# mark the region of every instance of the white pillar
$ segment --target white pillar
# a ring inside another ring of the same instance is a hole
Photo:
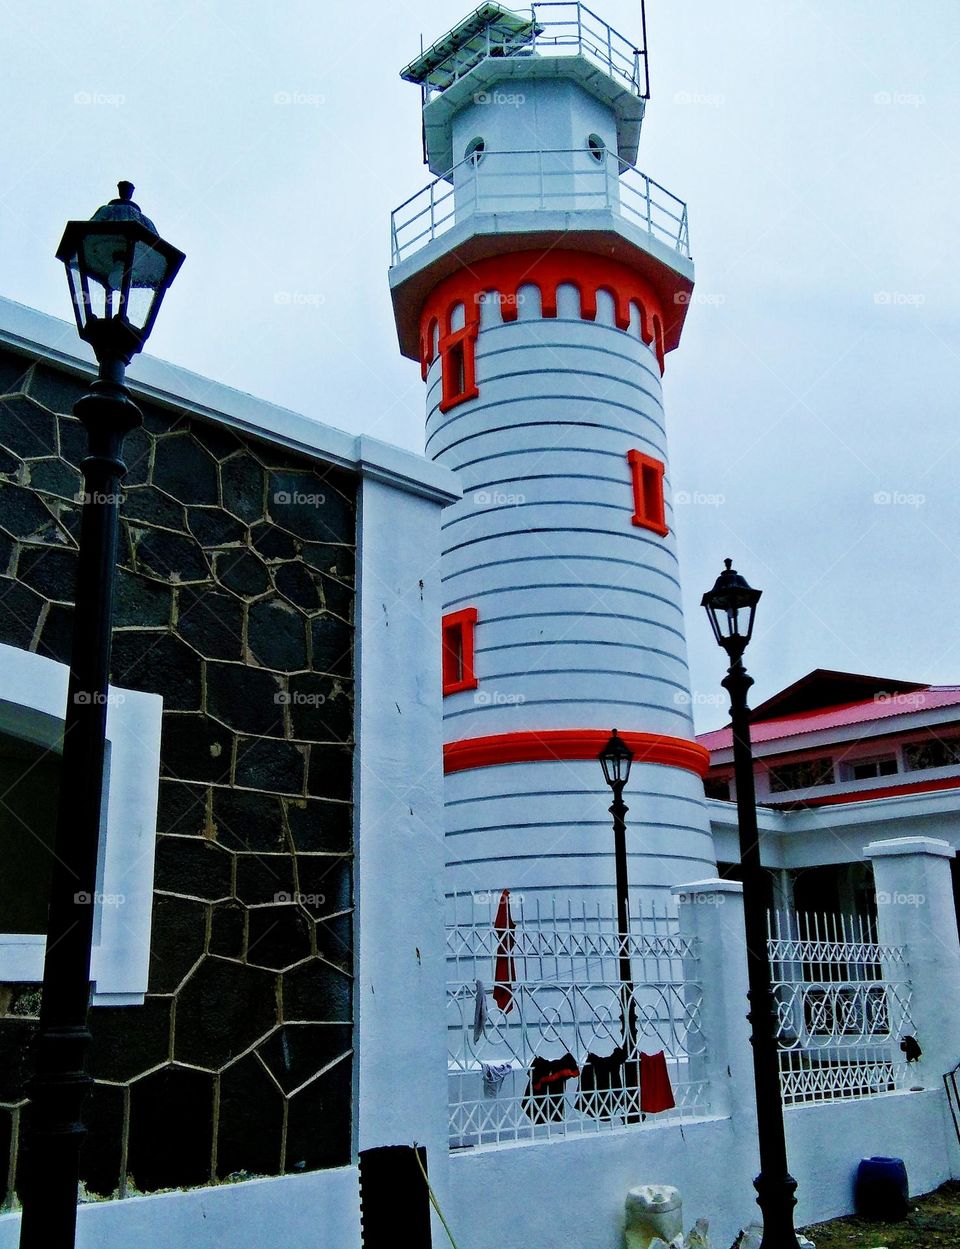
[[[863,853],[873,864],[877,898],[879,941],[883,944],[907,946],[908,975],[913,987],[911,1011],[917,1039],[924,1055],[916,1070],[916,1083],[930,1089],[942,1089],[942,1075],[960,1062],[960,948],[950,866],[955,850],[948,842],[915,835],[868,844]]]

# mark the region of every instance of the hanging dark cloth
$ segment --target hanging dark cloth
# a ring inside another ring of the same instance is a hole
[[[513,931],[516,925],[510,914],[509,889],[504,889],[501,894],[493,928],[499,935],[496,953],[494,977],[495,982],[492,995],[496,1004],[505,1014],[513,1008],[513,987],[516,977],[515,963],[513,955],[514,945]]]
[[[564,1115],[564,1087],[567,1080],[579,1076],[580,1072],[575,1060],[569,1052],[558,1059],[547,1059],[537,1056],[532,1062],[527,1085],[522,1103],[524,1111],[534,1124],[563,1121]]]
[[[608,1120],[622,1112],[623,1099],[625,1050],[618,1046],[607,1056],[599,1056],[589,1051],[581,1072],[577,1108],[582,1112],[600,1120]]]

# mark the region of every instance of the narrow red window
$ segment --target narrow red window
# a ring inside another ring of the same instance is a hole
[[[475,322],[444,337],[439,344],[442,374],[442,396],[439,407],[442,413],[458,404],[477,397],[479,392],[475,382],[475,343],[478,326]]]
[[[445,615],[442,620],[442,684],[444,696],[465,690],[475,689],[478,683],[474,671],[474,632],[477,619],[477,608],[467,608]]]
[[[634,504],[633,524],[653,531],[663,537],[668,533],[665,518],[663,479],[665,468],[664,463],[635,450],[631,450],[626,454],[632,473]]]

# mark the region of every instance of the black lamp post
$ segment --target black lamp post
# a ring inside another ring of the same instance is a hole
[[[89,1034],[90,968],[100,827],[120,491],[126,467],[121,458],[124,438],[142,419],[125,386],[125,367],[146,342],[165,293],[183,262],[183,254],[159,238],[153,225],[132,201],[133,184],[120,182],[119,197],[97,211],[90,221],[69,221],[56,256],[65,263],[80,337],[93,346],[100,374],[73,408],[88,434],[88,454],[81,464],[85,485],[80,532],[74,620],[35,1071],[30,1087],[29,1152],[20,1239],[21,1249],[72,1249],[75,1237],[80,1149],[84,1138],[83,1103],[92,1081],[84,1068]]]
[[[627,1057],[631,1057],[636,1038],[636,1010],[633,1000],[631,963],[629,949],[629,903],[625,816],[628,810],[622,799],[623,790],[628,780],[634,755],[614,728],[610,738],[598,756],[606,782],[613,792],[613,800],[609,810],[613,818],[616,882],[619,958],[619,976],[621,988],[621,1007],[624,1036],[624,1047]]]
[[[788,1170],[777,1049],[777,1018],[767,948],[764,879],[760,853],[747,694],[753,683],[741,660],[752,635],[756,606],[762,592],[750,587],[728,559],[713,588],[702,597],[717,642],[727,653],[731,665],[722,683],[730,694],[735,776],[743,886],[753,1058],[758,1122],[760,1173],[754,1181],[763,1217],[762,1249],[796,1249],[799,1243],[793,1225],[796,1183]]]

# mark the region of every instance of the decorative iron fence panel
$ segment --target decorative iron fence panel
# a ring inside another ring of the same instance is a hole
[[[621,942],[615,915],[604,910],[546,905],[538,899],[511,898],[513,923],[509,950],[494,923],[499,895],[475,895],[481,902],[468,901],[475,916],[447,928],[448,1063],[451,1148],[583,1134],[670,1117],[689,1117],[706,1113],[709,1093],[702,1064],[706,1047],[700,1024],[701,990],[696,942],[679,934],[676,916],[650,908],[631,918],[631,934]],[[624,1046],[623,998],[629,999],[636,1022],[631,1045]],[[629,956],[632,986],[625,995],[620,977],[621,955]],[[665,1082],[675,1106],[654,1113]],[[496,982],[497,960],[512,959],[507,976]],[[482,1000],[485,1024],[475,1028],[478,999]],[[536,1091],[541,1076],[554,1082]]]
[[[900,1048],[900,1040],[914,1031],[910,1011],[912,992],[905,947],[879,944],[872,919],[861,917],[772,913],[768,927],[768,948],[778,1015],[779,1066],[784,1104],[790,1105],[858,1098],[905,1088],[912,1083],[908,1063]]]

